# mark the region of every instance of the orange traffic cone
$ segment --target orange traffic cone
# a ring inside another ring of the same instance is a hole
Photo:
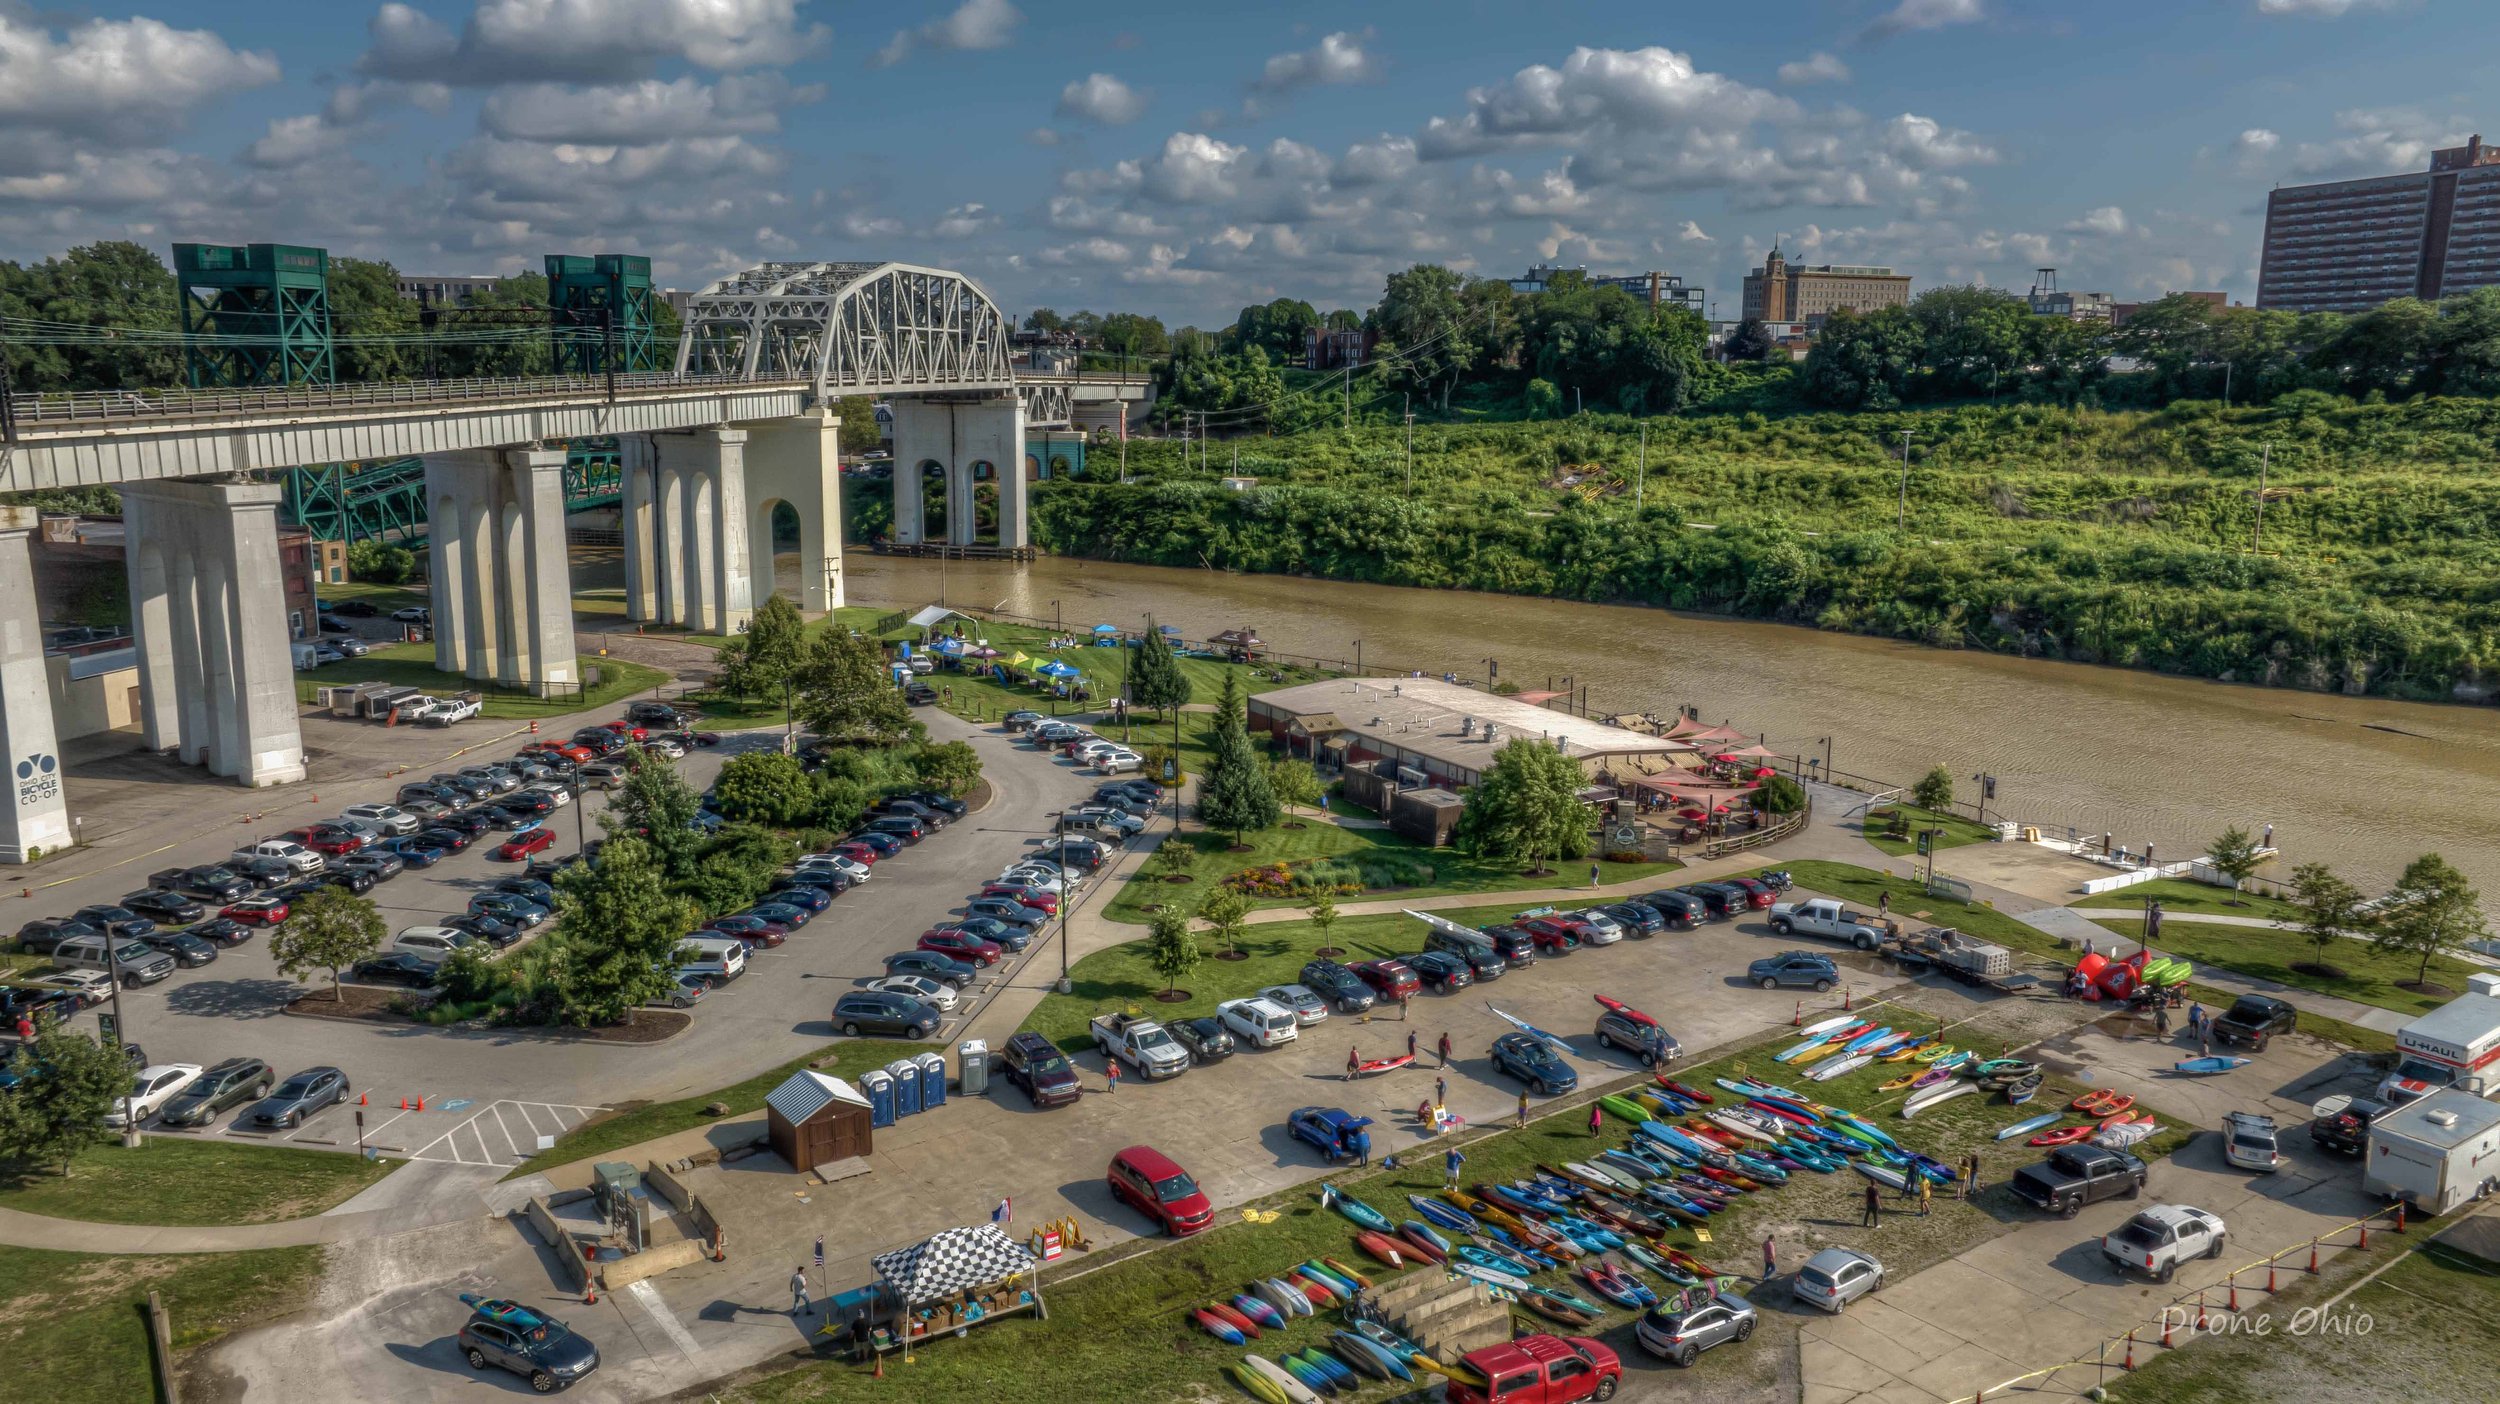
[[[402,1096],[399,1100],[398,1109],[402,1111],[408,1110],[408,1103],[406,1097]]]
[[[595,1278],[586,1280],[584,1305],[596,1305],[598,1301]]]
[[[359,1094],[359,1107],[363,1107],[369,1105],[369,1094]]]
[[[424,1099],[421,1095],[417,1097],[413,1110],[420,1112],[425,1111]]]
[[[2122,1368],[2127,1372],[2132,1373],[2135,1369],[2135,1332],[2130,1331],[2127,1337],[2127,1349]]]

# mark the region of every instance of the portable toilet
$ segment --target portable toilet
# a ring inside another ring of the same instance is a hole
[[[895,1082],[895,1109],[898,1117],[917,1114],[922,1108],[922,1096],[920,1070],[916,1062],[907,1056],[887,1065],[885,1071]]]
[[[921,1102],[924,1110],[933,1110],[943,1105],[946,1099],[947,1068],[943,1054],[932,1051],[916,1055],[912,1060],[919,1069]]]
[[[959,1091],[967,1097],[986,1095],[988,1051],[984,1039],[967,1039],[958,1047]]]
[[[885,1071],[871,1070],[862,1074],[856,1082],[860,1090],[870,1103],[872,1128],[891,1127],[896,1121],[896,1099],[894,1081]]]

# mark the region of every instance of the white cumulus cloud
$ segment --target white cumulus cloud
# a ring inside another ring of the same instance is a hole
[[[1008,46],[1024,16],[1009,0],[966,0],[955,11],[912,29],[900,31],[872,59],[879,68],[899,64],[916,49],[959,50],[993,50]]]
[[[1057,111],[1060,115],[1080,118],[1107,125],[1120,125],[1136,120],[1147,109],[1148,96],[1114,75],[1097,72],[1067,84],[1060,94]]]
[[[1878,40],[1907,32],[1930,30],[1976,22],[1985,17],[1983,0],[1901,0],[1896,7],[1871,23],[1860,35],[1861,42]]]
[[[1368,36],[1340,32],[1329,34],[1311,49],[1274,55],[1267,60],[1254,86],[1268,93],[1283,93],[1306,87],[1367,81],[1378,77],[1378,63],[1363,45]]]
[[[2391,8],[2395,0],[2256,0],[2258,13],[2270,15],[2292,15],[2323,18],[2336,18],[2358,9]]]
[[[370,46],[356,66],[372,76],[475,86],[513,82],[610,81],[642,76],[661,60],[677,60],[717,70],[784,65],[809,57],[826,44],[831,32],[821,25],[802,25],[797,16],[798,0],[481,0],[458,33],[431,16],[397,0],[382,6],[369,23]]]
[[[2114,236],[2126,233],[2131,226],[2122,208],[2114,205],[2095,207],[2064,226],[2065,232],[2085,235]]]
[[[1801,60],[1782,64],[1776,72],[1781,83],[1794,86],[1828,82],[1846,82],[1852,75],[1847,65],[1831,53],[1818,51]]]

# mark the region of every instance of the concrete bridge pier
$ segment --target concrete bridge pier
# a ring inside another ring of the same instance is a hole
[[[628,555],[648,551],[642,566],[629,566],[629,578],[658,578],[655,605],[659,621],[703,633],[736,634],[752,617],[752,564],[749,537],[747,462],[749,433],[743,429],[717,427],[654,434],[656,530],[648,536],[630,530],[625,537]]]
[[[1012,395],[975,397],[936,395],[897,397],[890,401],[894,449],[894,543],[917,546],[927,541],[921,495],[924,473],[939,470],[946,484],[946,543],[965,547],[979,543],[974,488],[983,479],[996,484],[998,545],[1009,549],[1030,546],[1024,416],[1021,398]]]
[[[52,852],[72,842],[44,652],[42,626],[37,612],[29,542],[41,514],[34,508],[0,507],[0,595],[16,597],[22,605],[0,616],[0,764],[8,765],[10,794],[0,809],[0,863],[24,863],[33,851]]]
[[[425,456],[437,669],[542,695],[573,691],[582,681],[574,636],[563,494],[564,452],[560,447],[460,450]]]
[[[801,608],[810,611],[828,611],[844,604],[841,564],[843,533],[841,513],[839,415],[830,409],[818,409],[794,417],[748,424],[744,460],[750,514],[747,538],[757,578],[753,593],[759,600],[774,590],[775,545],[773,519],[777,505],[789,505],[798,521],[797,551]]]
[[[150,747],[175,749],[180,758],[254,788],[301,781],[305,772],[275,520],[283,489],[259,483],[162,479],[121,483],[134,632],[142,686],[142,722]]]

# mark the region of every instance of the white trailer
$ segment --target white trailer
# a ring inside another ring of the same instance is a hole
[[[2454,1090],[2435,1093],[2374,1120],[2369,1129],[2363,1181],[2364,1194],[2405,1201],[2422,1214],[2440,1215],[2487,1194],[2500,1180],[2500,1104]]]
[[[2402,1027],[2397,1036],[2399,1064],[2378,1086],[2377,1099],[2397,1106],[2443,1090],[2454,1090],[2485,1098],[2500,1090],[2500,999],[2481,993],[2468,993]]]

